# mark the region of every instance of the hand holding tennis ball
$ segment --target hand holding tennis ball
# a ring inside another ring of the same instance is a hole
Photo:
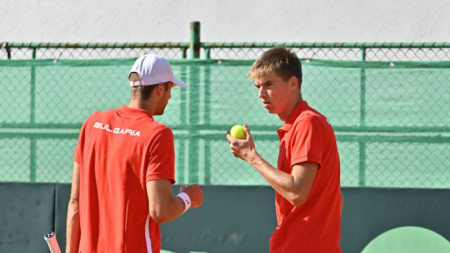
[[[234,156],[248,162],[257,160],[262,159],[256,151],[255,144],[252,137],[250,130],[246,124],[242,125],[237,125],[233,126],[227,134],[226,137],[229,142],[231,151]]]
[[[230,131],[230,135],[235,138],[238,139],[242,139],[246,136],[245,135],[244,129],[242,125],[236,125],[232,127]]]

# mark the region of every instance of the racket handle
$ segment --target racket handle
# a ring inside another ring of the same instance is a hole
[[[61,252],[57,239],[56,234],[53,232],[47,232],[49,233],[45,234],[44,238],[48,245],[51,253],[61,253]]]

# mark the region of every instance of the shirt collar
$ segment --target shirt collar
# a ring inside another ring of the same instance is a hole
[[[288,132],[292,126],[292,125],[300,114],[307,109],[308,105],[306,101],[301,101],[301,102],[297,104],[293,111],[291,113],[288,118],[284,123],[279,129],[279,131],[281,131]]]

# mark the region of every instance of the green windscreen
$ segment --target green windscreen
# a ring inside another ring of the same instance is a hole
[[[450,188],[450,95],[450,62],[368,62],[303,60],[303,76],[302,91],[304,100],[327,117],[335,129],[341,161],[341,185],[346,186],[411,187]],[[74,153],[80,125],[94,111],[116,108],[128,103],[130,90],[127,77],[129,70],[135,59],[101,60],[0,60],[0,181],[70,182]],[[173,129],[175,136],[177,183],[195,183],[221,185],[265,185],[265,181],[255,169],[231,154],[225,135],[232,125],[247,123],[252,133],[258,152],[275,167],[278,154],[278,138],[275,131],[283,124],[276,115],[268,114],[262,105],[252,81],[246,76],[253,60],[183,60],[170,60],[176,77],[189,84],[189,89],[177,88],[172,89],[172,97],[164,114],[154,118]]]

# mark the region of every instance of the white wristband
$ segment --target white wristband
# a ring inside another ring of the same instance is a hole
[[[182,200],[183,200],[183,201],[185,205],[185,211],[184,209],[183,213],[187,211],[191,206],[191,202],[190,198],[188,194],[184,192],[180,192],[177,196],[178,197]]]

